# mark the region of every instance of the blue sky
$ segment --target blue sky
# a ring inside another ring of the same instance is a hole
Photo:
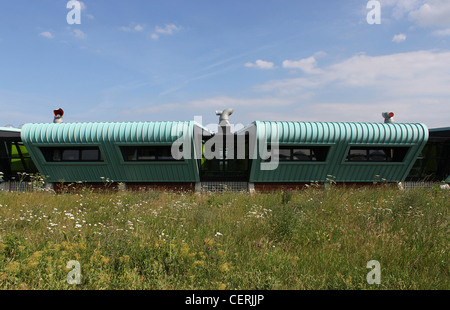
[[[187,120],[202,117],[203,125],[219,122],[214,111],[230,107],[235,109],[230,122],[245,125],[255,120],[338,121],[382,122],[381,111],[394,111],[396,122],[423,122],[431,128],[450,126],[450,0],[380,0],[381,24],[368,24],[366,17],[371,10],[367,8],[368,0],[322,0],[312,1],[294,0],[162,1],[136,0],[126,1],[82,0],[81,24],[68,24],[66,18],[70,11],[65,0],[16,1],[0,1],[0,126],[11,125],[17,127],[29,122],[52,122],[54,109],[63,108],[65,122]]]

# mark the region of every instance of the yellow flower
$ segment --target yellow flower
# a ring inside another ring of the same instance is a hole
[[[39,264],[39,262],[32,260],[31,260],[24,266],[24,270],[29,271],[35,269]]]
[[[65,241],[64,240],[61,244],[62,249],[67,250],[69,250],[71,247],[69,243]]]
[[[192,264],[195,266],[204,266],[205,265],[205,261],[199,260],[196,261]]]
[[[100,282],[110,282],[111,278],[111,275],[109,274],[105,274],[103,273],[99,275],[98,278]]]
[[[229,263],[225,263],[223,264],[219,267],[220,272],[221,271],[222,272],[226,272],[230,271],[230,268]]]
[[[189,255],[189,246],[184,243],[181,246],[181,247],[180,251],[181,255],[185,257]]]
[[[8,271],[12,273],[17,273],[20,269],[20,265],[19,263],[14,261],[15,262],[11,262],[5,267],[5,271]]]
[[[31,257],[31,259],[39,259],[42,255],[43,251],[37,251],[33,253]]]
[[[225,290],[226,289],[226,285],[224,283],[220,283],[219,287],[217,288],[220,290]]]
[[[212,239],[207,238],[203,240],[203,241],[206,246],[211,247],[214,245],[214,240]]]
[[[103,256],[101,258],[101,262],[105,264],[108,264],[110,260],[111,259]]]

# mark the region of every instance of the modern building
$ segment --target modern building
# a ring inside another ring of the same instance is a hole
[[[3,173],[3,181],[11,180],[18,171],[39,172],[55,189],[68,184],[79,184],[101,186],[108,182],[132,189],[150,187],[193,190],[230,188],[262,191],[283,188],[299,188],[310,182],[348,184],[398,183],[407,180],[420,180],[426,177],[433,181],[450,181],[449,156],[450,132],[449,128],[429,130],[424,124],[392,122],[392,113],[385,115],[385,123],[256,121],[236,132],[231,132],[228,118],[234,110],[216,111],[221,118],[216,133],[194,121],[168,122],[64,123],[62,119],[63,110],[56,110],[54,123],[26,124],[20,129],[1,128],[0,133],[0,169]]]
[[[256,127],[257,132],[269,132],[275,128],[277,132],[279,155],[278,163],[275,170],[261,169],[261,165],[268,162],[259,157],[252,164],[249,180],[258,189],[278,187],[282,184],[291,185],[314,182],[325,183],[329,182],[344,183],[363,183],[384,182],[395,183],[404,181],[418,156],[428,140],[428,129],[424,124],[390,123],[354,123],[332,122],[262,122],[258,121],[250,125]],[[263,140],[258,139],[258,144]]]

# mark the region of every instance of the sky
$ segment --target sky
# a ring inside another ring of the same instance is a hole
[[[191,121],[195,119],[208,127],[219,122],[216,110],[235,108],[229,121],[235,126],[246,125],[256,120],[295,121],[383,122],[382,112],[395,112],[394,122],[425,123],[429,128],[450,127],[450,0],[310,0],[166,0],[162,1],[148,0],[80,0],[80,16],[66,0],[0,0],[0,125],[19,127],[26,123],[53,122],[53,110],[63,108],[65,122]],[[72,23],[79,16],[79,23]]]

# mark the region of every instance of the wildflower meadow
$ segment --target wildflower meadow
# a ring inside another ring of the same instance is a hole
[[[205,193],[150,191],[135,192],[125,191],[113,191],[95,192],[87,188],[71,193],[56,193],[49,191],[19,192],[0,192],[0,289],[49,290],[124,290],[327,290],[331,289],[368,290],[408,290],[449,289],[449,221],[450,191],[438,188],[401,190],[387,186],[359,188],[348,188],[311,186],[301,191],[262,193]],[[380,263],[380,282],[369,284],[367,263],[374,260]],[[79,262],[79,281],[74,284],[67,280],[72,268],[71,261]]]

